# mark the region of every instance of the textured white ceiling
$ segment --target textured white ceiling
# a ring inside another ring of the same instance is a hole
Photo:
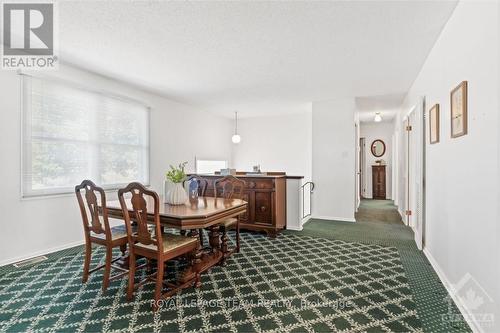
[[[399,94],[407,90],[416,76],[442,28],[456,5],[456,1],[424,1],[234,2],[174,2],[73,1],[59,3],[61,56],[63,60],[117,79],[125,80],[173,99],[202,107],[212,112],[230,116],[237,109],[242,117],[270,114],[291,113],[305,110],[309,102],[347,96],[373,96]]]

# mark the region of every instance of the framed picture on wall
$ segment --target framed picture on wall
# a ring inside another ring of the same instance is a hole
[[[468,118],[467,111],[467,81],[462,81],[456,88],[452,90],[450,94],[451,110],[451,137],[454,138],[462,136],[466,134],[468,129],[467,118]]]
[[[440,138],[440,111],[439,104],[435,104],[429,111],[429,132],[430,144],[434,144],[439,142]]]

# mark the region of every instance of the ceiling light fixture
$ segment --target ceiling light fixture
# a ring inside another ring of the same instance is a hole
[[[374,120],[376,122],[381,122],[382,120],[382,116],[381,118],[380,112],[376,112]]]
[[[235,132],[233,136],[232,137],[232,141],[235,145],[236,144],[240,143],[241,139],[241,137],[238,133],[238,115],[236,111],[235,114]]]

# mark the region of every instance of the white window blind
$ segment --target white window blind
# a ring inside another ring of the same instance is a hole
[[[217,171],[219,171],[227,167],[227,161],[215,160],[198,160],[197,158],[196,163],[196,173],[199,174],[213,174]]]
[[[23,156],[22,160],[23,176],[23,197],[68,193],[74,191],[74,187],[84,179],[91,179],[97,184],[107,189],[116,188],[133,181],[149,184],[149,109],[140,103],[88,90],[57,80],[37,78],[23,75]]]

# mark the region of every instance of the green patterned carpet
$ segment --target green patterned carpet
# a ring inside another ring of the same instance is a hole
[[[82,248],[76,248],[51,255],[48,260],[33,266],[20,269],[4,269],[0,277],[0,331],[75,332],[125,331],[170,332],[251,332],[255,331],[318,332],[342,331],[347,332],[422,331],[421,322],[417,314],[415,301],[397,248],[393,247],[284,233],[274,240],[255,233],[242,233],[242,253],[233,256],[226,267],[216,267],[203,276],[201,289],[188,289],[169,301],[154,315],[149,306],[154,287],[151,283],[138,290],[134,302],[125,301],[126,279],[112,282],[106,294],[101,293],[101,273],[94,274],[86,285],[81,284]],[[92,262],[96,264],[103,259],[101,250]],[[170,271],[175,271],[176,266],[169,266]]]
[[[356,214],[356,222],[380,222],[393,224],[397,224],[404,225],[400,215],[397,210],[392,201],[388,200],[362,200],[361,204],[357,213]]]
[[[411,229],[403,224],[392,201],[386,200],[362,200],[356,223],[312,219],[304,225],[304,230],[300,232],[292,231],[285,231],[289,234],[297,234],[323,238],[336,239],[352,242],[360,242],[366,244],[373,244],[392,247],[397,249],[415,302],[417,312],[425,332],[472,332],[454,304],[449,305],[447,301],[448,294],[445,288],[422,251],[418,250],[414,241],[414,235]],[[451,316],[453,321],[448,320]]]

